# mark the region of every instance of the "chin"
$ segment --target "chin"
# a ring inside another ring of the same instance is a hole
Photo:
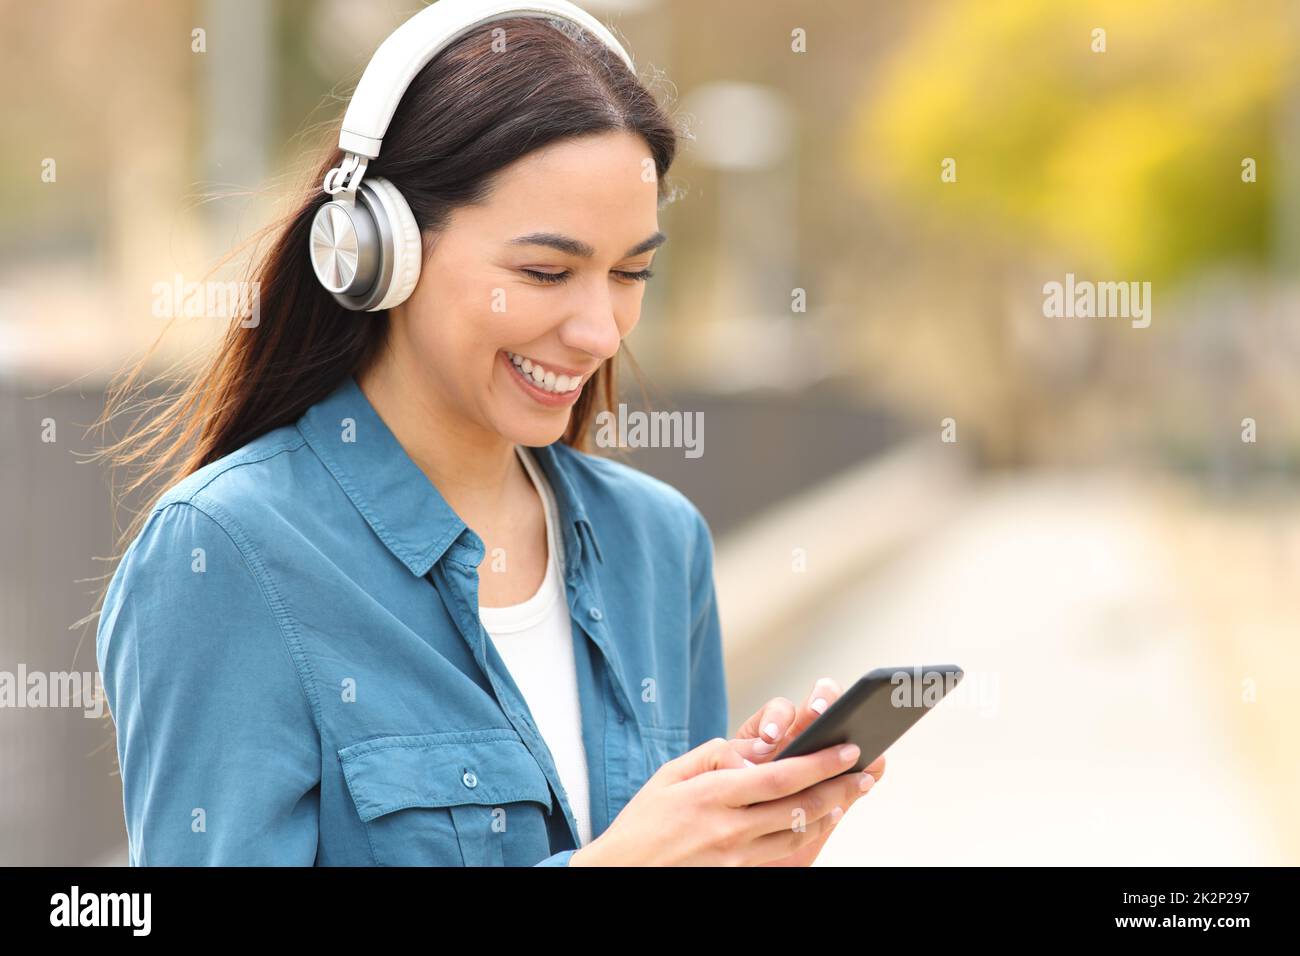
[[[511,416],[509,421],[500,422],[499,433],[513,443],[531,447],[539,447],[549,445],[560,439],[568,428],[570,420],[570,413],[568,409],[560,409],[545,416],[548,420],[523,421],[519,415]]]

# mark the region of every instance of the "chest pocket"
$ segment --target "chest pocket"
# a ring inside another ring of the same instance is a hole
[[[509,728],[373,738],[338,750],[343,773],[358,814],[367,831],[376,864],[387,866],[479,866],[532,865],[550,854],[545,817],[552,813],[555,805],[544,772],[516,732]]]
[[[641,727],[643,746],[646,761],[645,772],[646,779],[653,774],[665,763],[689,751],[689,729],[685,727],[660,726],[648,725]]]

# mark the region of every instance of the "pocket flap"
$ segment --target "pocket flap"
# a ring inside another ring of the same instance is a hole
[[[544,805],[549,816],[554,806],[550,787],[542,769],[517,733],[511,729],[485,730],[371,738],[337,751],[345,778],[362,822],[407,807],[442,807],[466,804],[495,805],[528,800]]]

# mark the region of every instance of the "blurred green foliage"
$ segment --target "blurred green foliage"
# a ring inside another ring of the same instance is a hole
[[[1012,247],[1050,244],[1080,257],[1081,264],[1116,276],[1171,282],[1221,260],[1267,268],[1275,251],[1274,211],[1282,172],[1277,133],[1296,64],[1297,0],[1101,0],[1070,4],[1027,0],[958,0],[938,8],[893,50],[854,125],[855,162],[873,189],[888,191],[942,224],[970,223],[985,239],[998,234]],[[957,183],[940,182],[940,164],[946,156],[957,160]],[[1242,182],[1242,161],[1256,160],[1258,182]],[[1105,52],[1094,52],[1097,28],[1105,31]]]

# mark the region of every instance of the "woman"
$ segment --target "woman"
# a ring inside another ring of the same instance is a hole
[[[588,34],[530,16],[470,29],[418,72],[400,99],[368,175],[388,179],[407,200],[423,244],[418,282],[403,302],[376,312],[349,311],[314,278],[306,252],[320,194],[302,201],[257,269],[259,321],[233,322],[220,354],[167,411],[117,449],[119,460],[148,464],[143,479],[176,478],[148,511],[106,590],[96,651],[117,729],[131,864],[405,865],[810,864],[842,812],[884,768],[835,779],[857,756],[828,751],[763,766],[839,693],[828,681],[800,708],[777,698],[726,741],[727,703],[707,525],[681,493],[635,470],[583,451],[593,417],[615,399],[614,360],[635,324],[661,233],[656,219],[676,141],[668,119],[627,67]]]

